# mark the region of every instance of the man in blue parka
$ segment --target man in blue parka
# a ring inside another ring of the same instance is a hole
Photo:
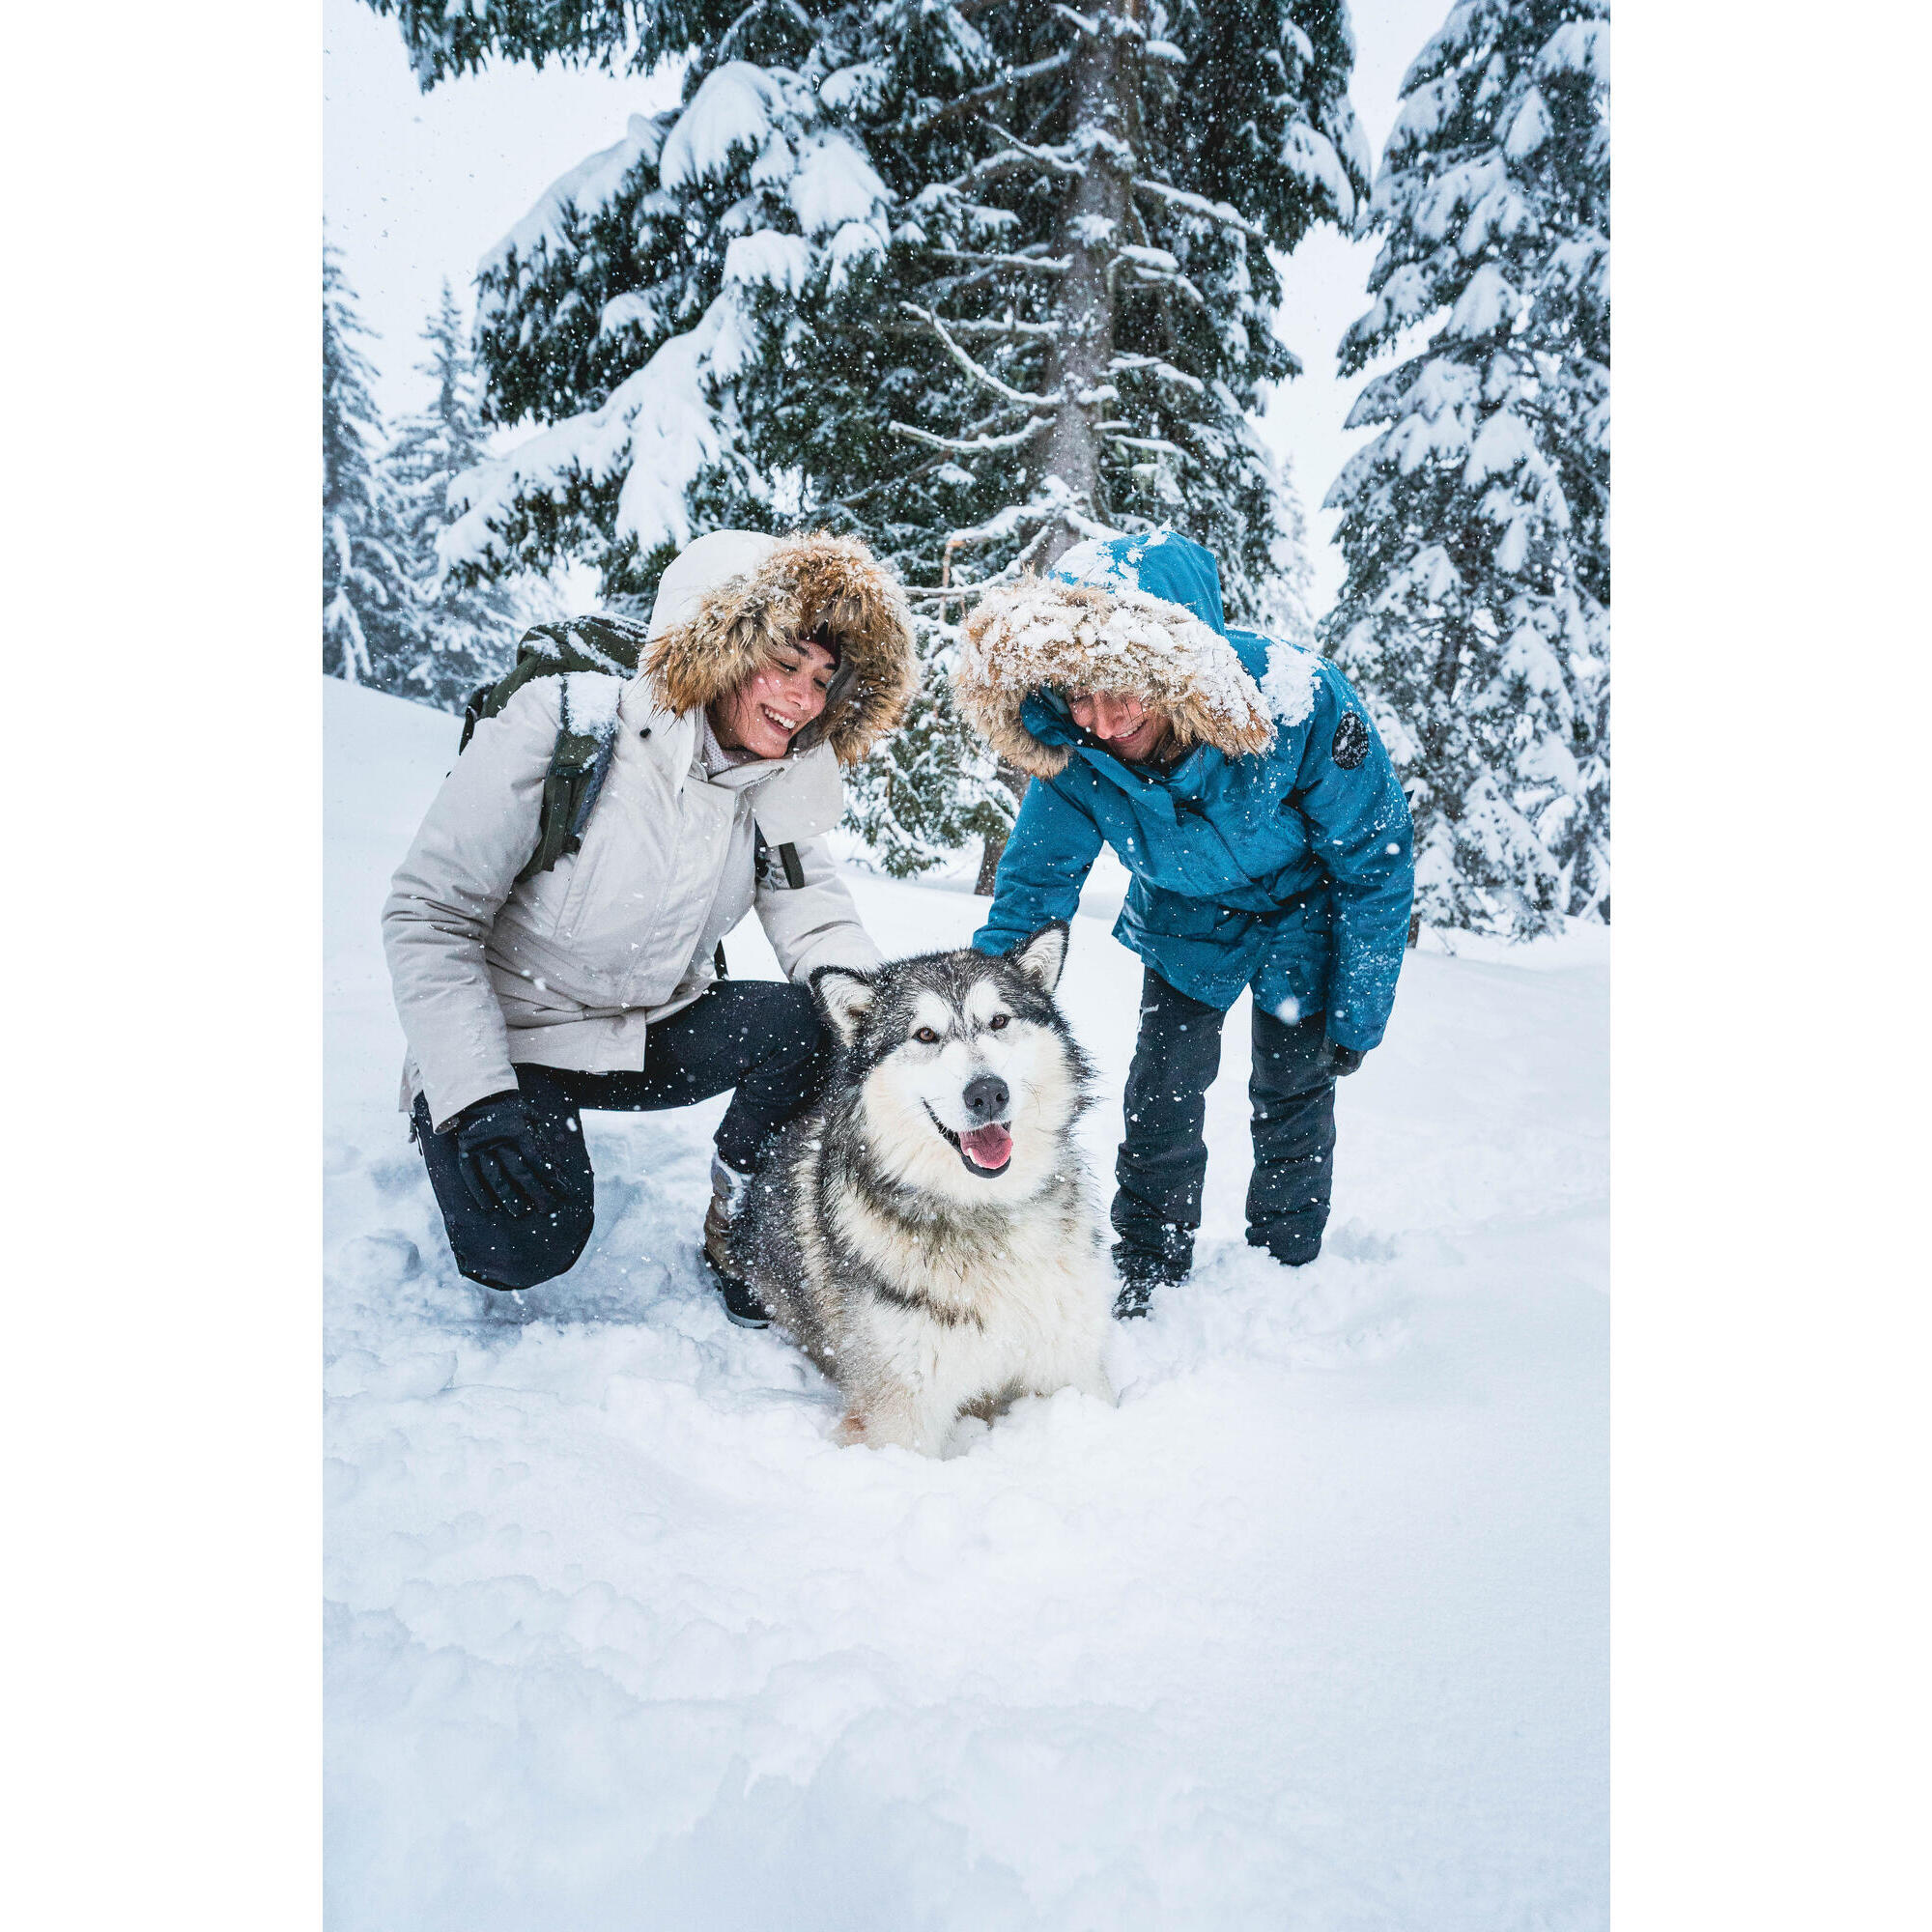
[[[1316,1258],[1330,1208],[1336,1076],[1353,1071],[1383,1036],[1406,942],[1413,881],[1412,831],[1404,794],[1363,701],[1332,664],[1309,650],[1225,626],[1214,556],[1172,530],[1081,543],[1047,573],[988,593],[970,616],[956,682],[962,709],[997,751],[1033,778],[998,871],[992,910],[973,945],[1003,953],[1052,919],[1070,919],[1100,846],[1111,845],[1133,877],[1114,934],[1146,964],[1138,1040],[1127,1085],[1113,1213],[1122,1315],[1143,1313],[1153,1288],[1189,1270],[1206,1170],[1205,1095],[1218,1069],[1223,1016],[1245,986],[1253,988],[1252,1127],[1255,1166],[1247,1197],[1248,1240],[1291,1266]]]

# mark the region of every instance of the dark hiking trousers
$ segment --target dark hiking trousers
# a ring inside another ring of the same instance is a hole
[[[479,1207],[459,1170],[455,1131],[434,1132],[421,1095],[414,1102],[412,1122],[459,1269],[468,1278],[499,1290],[526,1289],[567,1271],[586,1247],[593,1226],[594,1178],[579,1117],[581,1108],[650,1112],[685,1106],[735,1088],[734,1097],[714,1138],[721,1156],[739,1171],[755,1171],[777,1130],[815,1099],[828,1065],[828,1047],[808,989],[782,982],[734,980],[718,982],[693,1005],[649,1028],[643,1072],[591,1073],[526,1065],[516,1067],[519,1089],[529,1104],[559,1198],[554,1207],[518,1218]]]
[[[1116,1262],[1128,1281],[1179,1281],[1191,1264],[1208,1158],[1204,1133],[1206,1093],[1218,1071],[1224,1012],[1179,992],[1150,970],[1145,974],[1138,1041],[1124,1094],[1125,1133],[1117,1161],[1118,1191],[1112,1208]],[[1321,1013],[1289,1025],[1256,1005],[1252,1022],[1251,1125],[1255,1163],[1246,1199],[1247,1240],[1287,1264],[1315,1260],[1329,1213],[1334,1148],[1334,1078],[1322,1070],[1325,1023]]]

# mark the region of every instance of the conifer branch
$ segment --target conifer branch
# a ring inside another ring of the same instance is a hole
[[[1059,394],[1041,395],[1019,391],[1007,384],[968,355],[948,331],[946,325],[934,312],[908,301],[901,301],[902,310],[920,318],[931,327],[955,362],[966,373],[989,390],[1014,405],[1050,410],[1056,410],[1065,398]]]
[[[1038,529],[1008,563],[993,576],[968,583],[956,582],[941,586],[909,586],[905,592],[910,599],[940,603],[943,619],[945,603],[952,599],[980,596],[986,591],[1017,580],[1044,549],[1059,519],[1053,506],[1037,503],[1023,507],[1019,515],[1030,519],[1033,512],[1038,511]],[[968,547],[1012,531],[1005,523],[1006,512],[979,529],[952,532],[948,538],[947,551]]]
[[[1158,270],[1140,263],[1130,263],[1133,272],[1130,286],[1156,287],[1171,287],[1183,296],[1197,307],[1205,311],[1208,306],[1206,298],[1190,278],[1177,270],[1171,272]]]
[[[1109,375],[1135,373],[1145,371],[1153,375],[1157,380],[1186,388],[1197,395],[1205,394],[1206,385],[1200,379],[1157,357],[1140,355],[1116,355],[1106,367],[1105,373]]]
[[[725,31],[718,44],[720,57],[727,57],[741,32],[754,16],[767,11],[773,4],[773,0],[753,0],[751,4],[740,13]],[[794,25],[808,34],[812,32],[814,23],[796,0],[779,0],[780,10],[789,14]]]
[[[955,335],[1015,341],[1041,341],[1058,339],[1065,331],[1058,325],[1018,321],[972,321],[953,319],[948,325]],[[881,324],[881,332],[891,338],[910,338],[923,336],[929,332],[923,327],[895,323]]]
[[[961,250],[940,247],[926,251],[937,259],[980,265],[1011,267],[1062,276],[1070,270],[1071,264],[1068,258],[1025,254]]]
[[[888,425],[893,433],[930,447],[953,453],[987,453],[1019,448],[1051,426],[1053,416],[1043,417],[1034,417],[1018,431],[1003,436],[981,436],[971,438],[948,438],[895,420]]]
[[[1070,50],[1064,50],[1040,60],[1010,70],[999,79],[972,89],[943,103],[911,123],[907,133],[922,133],[948,121],[970,115],[988,102],[998,99],[1017,87],[1050,75],[1066,67],[1071,59]]]
[[[1049,148],[1030,146],[989,121],[985,126],[1011,145],[971,165],[962,175],[939,185],[946,191],[960,192],[971,186],[1032,167],[1043,169],[1062,178],[1083,178],[1087,170],[1084,161],[1067,158]]]
[[[1126,433],[1121,426],[1113,424],[1100,425],[1098,433],[1120,446],[1174,455],[1185,460],[1189,453],[1166,439],[1136,437]]]
[[[1168,185],[1136,176],[1130,184],[1137,193],[1155,198],[1171,206],[1232,227],[1250,238],[1265,243],[1265,232],[1225,202],[1210,202],[1199,195],[1177,189]]]

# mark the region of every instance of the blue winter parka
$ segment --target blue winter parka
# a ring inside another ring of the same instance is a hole
[[[1178,533],[1162,532],[1082,544],[973,638],[979,653],[960,682],[962,702],[999,748],[1035,773],[998,870],[991,913],[972,943],[982,952],[1004,953],[1053,919],[1070,920],[1101,845],[1112,846],[1132,876],[1114,935],[1178,990],[1225,1011],[1248,985],[1262,1008],[1291,1022],[1323,1012],[1329,1039],[1361,1052],[1382,1040],[1406,943],[1414,872],[1411,824],[1403,790],[1365,705],[1336,666],[1310,650],[1225,625],[1214,556]],[[1070,721],[1065,692],[1128,690],[1180,719],[1199,742],[1170,769],[1122,764]],[[1079,624],[1041,606],[1060,596]],[[1247,709],[1237,730],[1222,723]]]

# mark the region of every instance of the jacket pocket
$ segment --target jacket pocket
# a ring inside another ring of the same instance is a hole
[[[1123,910],[1132,924],[1150,934],[1211,946],[1236,944],[1254,923],[1255,913],[1226,907],[1209,899],[1191,897],[1135,879],[1130,886]]]

